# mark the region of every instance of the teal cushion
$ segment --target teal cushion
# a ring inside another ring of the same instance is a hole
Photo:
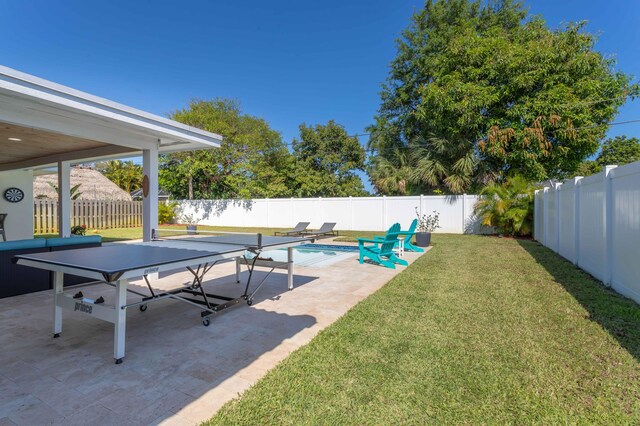
[[[24,250],[38,248],[42,248],[46,247],[46,240],[42,238],[38,238],[36,239],[30,239],[18,240],[12,241],[0,242],[0,251],[19,250]]]
[[[46,240],[46,247],[57,247],[73,245],[90,244],[101,243],[101,235],[93,235],[91,236],[79,236],[71,238],[50,238]]]

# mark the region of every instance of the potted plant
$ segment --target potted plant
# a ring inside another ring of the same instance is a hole
[[[416,245],[420,247],[427,247],[430,245],[432,232],[436,229],[440,228],[439,223],[439,213],[435,209],[431,215],[422,214],[421,216],[416,206],[416,213],[418,220],[418,224],[415,235],[416,237]]]
[[[189,235],[197,234],[197,225],[198,219],[192,214],[182,214],[181,217],[180,222],[186,225],[187,233]]]
[[[86,233],[87,226],[83,224],[84,225],[76,225],[71,228],[71,235],[74,236],[84,236]]]

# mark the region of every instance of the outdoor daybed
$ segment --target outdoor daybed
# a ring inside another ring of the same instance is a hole
[[[51,289],[53,278],[49,271],[13,264],[13,257],[20,254],[26,254],[57,251],[101,246],[101,235],[94,236],[65,238],[52,238],[48,239],[42,238],[0,242],[0,298],[8,297]],[[88,280],[83,278],[65,274],[64,286],[87,282]]]

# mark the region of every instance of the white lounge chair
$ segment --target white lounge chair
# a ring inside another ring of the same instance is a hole
[[[310,223],[311,222],[299,222],[293,229],[286,231],[278,231],[274,232],[275,237],[276,236],[280,235],[287,236],[292,236],[299,235],[303,234],[306,230]]]
[[[334,230],[336,223],[325,222],[318,230],[311,230],[303,232],[302,231],[302,235],[308,236],[312,236],[318,238],[332,236],[338,236],[338,231]]]

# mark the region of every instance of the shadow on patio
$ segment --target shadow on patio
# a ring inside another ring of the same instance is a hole
[[[0,424],[3,417],[18,424],[52,423],[85,424],[88,419],[97,424],[148,424],[170,419],[176,423],[193,424],[209,416],[222,404],[244,390],[298,346],[300,339],[307,339],[317,321],[313,315],[303,314],[309,303],[301,300],[301,307],[286,289],[286,273],[273,273],[252,307],[240,305],[213,317],[210,327],[203,327],[197,310],[173,301],[161,301],[150,305],[146,312],[130,309],[127,320],[127,351],[124,364],[114,365],[112,357],[113,328],[111,324],[65,311],[62,337],[55,340],[51,338],[51,295],[49,291],[0,300]],[[234,275],[226,275],[206,282],[222,295],[241,292]],[[82,288],[87,295],[104,294],[109,304],[112,292],[105,285]],[[318,278],[298,274],[295,278],[295,288],[301,288]]]

